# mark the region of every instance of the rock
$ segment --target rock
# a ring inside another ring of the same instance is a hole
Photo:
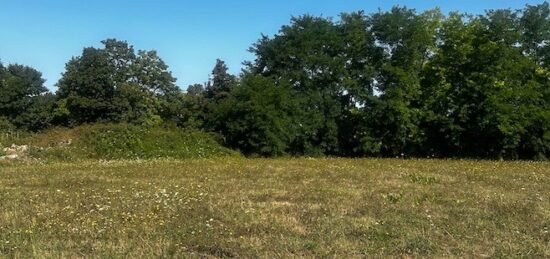
[[[4,147],[3,152],[10,154],[17,154],[24,153],[28,152],[29,149],[28,145],[23,145],[19,146],[14,144],[10,147],[5,148]]]
[[[10,155],[2,156],[1,155],[0,160],[16,160],[20,158],[21,157],[17,154],[12,154]]]
[[[7,155],[1,156],[0,155],[0,159],[1,161],[12,160],[17,160],[26,158],[29,150],[29,146],[27,145],[23,145],[19,146],[19,145],[12,144],[11,146],[3,149],[1,150]]]
[[[64,147],[65,146],[70,146],[72,143],[72,139],[66,139],[68,140],[64,140],[58,143],[58,146]]]
[[[12,145],[12,148],[16,150],[17,153],[25,153],[27,152],[29,148],[28,149],[28,145],[23,145],[19,146],[15,145]]]

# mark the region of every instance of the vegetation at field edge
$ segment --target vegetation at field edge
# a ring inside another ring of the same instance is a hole
[[[399,6],[369,14],[362,11],[343,13],[334,19],[309,15],[295,16],[274,35],[263,35],[249,49],[255,58],[245,62],[241,74],[233,75],[223,60],[217,59],[207,83],[178,86],[168,66],[155,50],[137,50],[127,41],[111,38],[101,41],[101,46],[83,48],[81,54],[68,60],[54,93],[45,88],[41,72],[31,67],[18,64],[0,64],[0,132],[15,130],[37,132],[54,127],[75,127],[85,124],[108,123],[126,123],[144,127],[153,127],[167,124],[187,129],[196,129],[221,135],[224,145],[249,156],[263,156],[415,157],[547,160],[550,156],[550,4],[546,1],[539,4],[527,5],[520,10],[496,9],[478,15],[456,12],[445,14],[438,8],[421,11]]]

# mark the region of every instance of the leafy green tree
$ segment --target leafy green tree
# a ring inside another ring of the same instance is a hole
[[[421,71],[435,48],[435,34],[442,17],[438,10],[428,11],[418,15],[414,10],[395,6],[391,11],[373,14],[369,19],[372,26],[372,32],[375,36],[378,47],[383,49],[384,55],[376,77],[376,88],[381,95],[373,102],[373,106],[366,110],[366,121],[371,122],[369,127],[374,135],[366,138],[372,144],[380,145],[380,150],[383,155],[395,156],[402,155],[416,155],[425,137],[419,127],[423,112],[419,104],[420,97],[422,92],[421,81]]]
[[[521,26],[519,31],[522,31],[521,41],[525,54],[532,58],[540,65],[547,67],[550,65],[550,47],[548,43],[550,40],[550,5],[547,1],[538,5],[527,5],[523,11],[519,22]]]
[[[112,79],[116,85],[123,84],[135,79],[136,70],[139,70],[140,68],[136,63],[136,57],[135,52],[133,46],[129,45],[126,41],[121,41],[114,39],[107,39],[100,42],[104,45],[102,52],[107,56],[108,62],[112,69],[111,74]]]
[[[33,68],[17,64],[11,64],[6,67],[0,66],[0,116],[5,117],[12,124],[19,128],[35,131],[48,127],[51,121],[49,114],[53,103],[53,99],[44,85],[44,80],[41,73]]]
[[[545,2],[538,5],[528,5],[522,10],[498,9],[477,16],[455,13],[443,16],[438,9],[418,13],[413,9],[398,7],[368,15],[363,12],[344,13],[336,20],[308,15],[293,18],[272,37],[262,36],[250,50],[256,59],[248,63],[240,77],[230,74],[224,61],[217,59],[208,83],[189,86],[185,93],[180,90],[168,67],[155,51],[136,51],[127,42],[114,39],[103,40],[101,48],[85,48],[80,56],[69,60],[55,96],[48,92],[38,70],[19,65],[0,66],[0,123],[0,127],[25,129],[35,131],[54,125],[72,125],[101,122],[126,122],[145,126],[166,123],[220,133],[226,144],[248,155],[269,156],[283,155],[396,156],[427,156],[526,159],[547,159],[550,154],[550,5]]]
[[[157,55],[156,51],[139,51],[136,56],[133,47],[126,42],[112,39],[103,40],[104,48],[85,48],[81,56],[73,59],[67,63],[66,70],[58,84],[58,96],[60,100],[60,111],[64,107],[68,112],[70,121],[74,124],[101,122],[127,122],[141,124],[159,124],[162,120],[171,121],[177,121],[182,104],[181,92],[175,83],[176,79],[172,75],[164,61]]]
[[[272,156],[290,154],[290,145],[293,141],[298,126],[294,120],[296,117],[294,113],[298,111],[296,102],[292,95],[293,91],[288,83],[281,82],[276,85],[272,79],[257,75],[248,75],[243,78],[242,83],[233,89],[230,96],[222,101],[215,109],[212,116],[217,123],[216,130],[225,137],[225,142],[230,146],[239,150],[245,154],[249,155]]]
[[[114,97],[114,102],[119,112],[116,115],[121,116],[115,120],[138,125],[153,126],[161,124],[162,120],[158,113],[159,106],[158,100],[151,92],[143,91],[137,83],[125,83],[118,87]]]
[[[75,124],[102,122],[112,122],[116,121],[117,113],[116,103],[114,101],[116,89],[116,83],[115,79],[120,76],[114,74],[114,70],[109,60],[107,53],[103,50],[90,47],[83,50],[82,56],[72,59],[67,63],[65,72],[57,84],[58,89],[57,96],[66,103],[66,107],[69,112],[70,121]]]
[[[507,9],[501,9],[497,10],[490,10],[484,15],[478,17],[479,22],[485,27],[485,34],[490,40],[499,44],[507,45],[513,47],[518,47],[520,43],[521,39],[521,29],[520,31],[518,12]]]
[[[331,20],[323,18],[306,15],[292,18],[291,25],[282,27],[279,33],[271,39],[265,36],[257,42],[251,50],[256,56],[255,62],[248,64],[248,71],[272,78],[277,81],[288,80],[295,91],[295,98],[299,100],[300,105],[298,109],[304,113],[296,120],[299,127],[298,131],[291,146],[295,154],[309,155],[338,154],[340,149],[339,136],[339,125],[342,118],[344,103],[349,102],[342,97],[346,92],[342,82],[346,77],[346,66],[348,59],[341,53],[344,46],[340,32]]]
[[[186,92],[183,96],[180,119],[178,121],[177,125],[181,127],[191,128],[195,128],[199,129],[205,127],[204,123],[207,117],[207,106],[208,102],[205,96],[205,87],[201,84],[194,84],[189,86],[188,87]]]
[[[425,93],[423,98],[426,109],[425,130],[433,142],[425,144],[431,149],[442,152],[442,156],[460,156],[502,158],[512,158],[544,156],[544,130],[535,125],[546,127],[543,95],[544,89],[548,87],[548,79],[541,75],[535,61],[523,55],[521,49],[508,40],[510,35],[504,34],[496,35],[492,25],[491,12],[486,18],[471,19],[467,24],[459,14],[452,14],[442,26],[441,33],[442,44],[427,69],[425,76]]]
[[[206,85],[204,92],[204,98],[202,96],[189,96],[187,99],[187,105],[193,105],[186,107],[192,109],[188,111],[198,112],[203,109],[203,112],[205,121],[204,128],[209,131],[217,131],[219,123],[214,116],[215,111],[218,109],[218,106],[221,102],[230,97],[232,89],[237,85],[237,77],[228,73],[228,68],[224,61],[217,59],[211,74],[211,78]],[[196,118],[190,117],[188,118],[193,120]]]
[[[176,95],[181,91],[175,83],[176,80],[168,69],[170,68],[165,63],[158,55],[156,51],[146,51],[140,50],[135,60],[135,66],[131,67],[133,68],[132,74],[137,78],[137,81],[141,87],[157,96],[161,97],[169,95]]]
[[[228,97],[230,92],[237,82],[237,77],[228,73],[228,68],[224,61],[217,59],[211,75],[211,79],[207,84],[205,93],[207,98],[213,102],[216,102]]]
[[[1,87],[4,83],[4,80],[6,76],[7,72],[7,71],[0,59],[0,85]]]
[[[194,84],[189,86],[188,85],[187,91],[186,91],[189,96],[197,96],[204,95],[205,91],[205,89],[203,85],[201,84]]]
[[[176,79],[172,75],[164,61],[159,57],[156,51],[144,51],[140,50],[135,61],[135,65],[133,68],[133,73],[137,79],[138,86],[141,86],[142,90],[153,94],[157,100],[159,116],[164,120],[169,121],[176,121],[179,115],[182,103],[181,96],[181,91],[176,84]]]
[[[342,111],[338,125],[339,144],[340,146],[339,155],[353,156],[362,155],[376,155],[380,153],[379,145],[368,140],[374,140],[372,137],[372,130],[368,127],[365,115],[372,106],[375,99],[375,77],[377,74],[377,67],[381,65],[383,54],[383,49],[378,47],[374,35],[372,35],[368,18],[363,12],[349,13],[351,14],[344,13],[340,15],[340,20],[336,25],[341,39],[341,43],[342,48],[340,54],[345,60],[345,71],[343,71],[339,84],[342,90],[339,94],[341,99]]]

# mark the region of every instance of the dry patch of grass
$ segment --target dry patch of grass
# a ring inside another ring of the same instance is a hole
[[[333,159],[226,159],[174,161],[126,161],[0,165],[0,257],[180,257],[354,257],[403,255],[449,257],[550,257],[550,163],[431,160]]]

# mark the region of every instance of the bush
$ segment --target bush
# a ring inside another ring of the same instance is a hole
[[[29,136],[29,133],[22,131],[17,130],[15,126],[8,121],[5,117],[0,116],[0,150],[15,143],[18,143],[20,140]],[[0,152],[0,156],[4,154],[4,152]]]
[[[214,135],[198,131],[167,127],[157,127],[151,128],[141,127],[123,124],[115,125],[91,125],[68,129],[59,128],[50,130],[27,139],[27,143],[34,147],[31,156],[48,159],[65,160],[72,160],[85,158],[94,159],[144,159],[167,158],[183,159],[194,158],[209,158],[221,156],[234,156],[238,153],[221,146],[216,140]]]
[[[6,117],[0,116],[0,132],[4,132],[11,131],[15,130],[15,127]]]

